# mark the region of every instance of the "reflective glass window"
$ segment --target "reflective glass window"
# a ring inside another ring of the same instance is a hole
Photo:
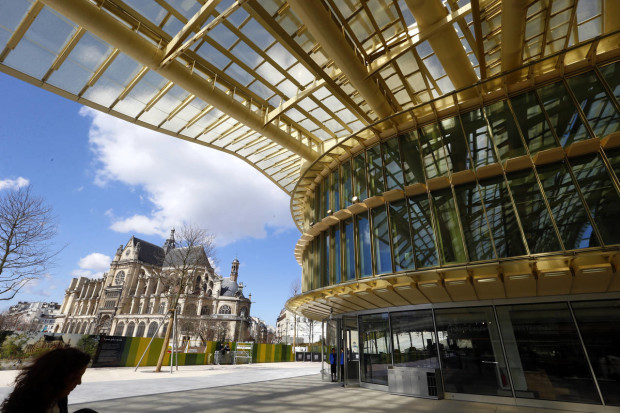
[[[532,169],[528,169],[507,175],[508,182],[518,212],[525,237],[531,253],[538,253],[562,250],[559,242],[549,214],[544,202],[538,183]]]
[[[468,169],[472,169],[472,164],[468,153],[467,144],[461,126],[459,116],[441,121],[439,125],[443,136],[444,148],[447,154],[448,169],[453,172],[457,172]]]
[[[387,210],[385,206],[382,206],[371,209],[374,261],[375,266],[374,270],[375,274],[383,274],[392,272],[389,231]]]
[[[607,150],[605,152],[608,160],[612,168],[615,173],[616,177],[620,179],[620,148],[615,148],[617,149]]]
[[[480,188],[487,215],[489,227],[493,238],[498,257],[505,257],[525,255],[526,251],[522,239],[520,230],[503,177],[498,177],[479,181]]]
[[[389,326],[389,318],[388,313],[364,315],[359,317],[359,323],[362,346],[361,371],[361,381],[363,382],[384,385],[388,384],[387,380],[388,368],[392,363],[391,356],[391,348]]]
[[[363,213],[356,215],[355,220],[356,224],[357,238],[358,270],[359,277],[367,277],[372,276],[371,240],[370,239],[370,227],[367,213]]]
[[[393,350],[394,366],[429,368],[439,368],[439,364],[437,353],[436,339],[431,310],[419,310],[417,311],[412,311],[391,313],[391,322]]]
[[[435,310],[435,317],[444,379],[445,391],[449,392],[501,396],[512,396],[510,385],[500,338],[492,307],[441,309]]]
[[[456,186],[454,189],[467,249],[470,261],[476,261],[494,259],[495,255],[489,229],[478,189],[475,183]]]
[[[429,179],[447,174],[448,170],[448,167],[439,129],[437,123],[423,127],[420,131],[420,138],[424,169],[425,169],[427,179]]]
[[[480,109],[476,109],[461,116],[463,127],[473,161],[476,168],[496,162],[496,156],[489,135],[488,125]]]
[[[531,154],[557,146],[557,143],[555,139],[534,91],[531,91],[514,97],[510,99],[514,112],[529,150]]]
[[[333,203],[329,208],[334,212],[340,210],[341,208],[339,188],[340,188],[339,181],[339,174],[338,169],[331,174],[331,187]]]
[[[352,178],[351,171],[351,161],[344,162],[341,167],[341,174],[342,178],[341,185],[342,185],[341,194],[342,195],[341,202],[342,208],[346,208],[352,204],[351,200],[353,196]]]
[[[434,192],[431,195],[433,200],[434,214],[436,222],[436,232],[440,255],[443,264],[459,262],[465,262],[466,259],[461,232],[451,189],[450,188]]]
[[[322,192],[320,186],[320,184],[318,188],[314,193],[313,204],[314,205],[313,212],[313,222],[315,223],[320,221],[321,219]]]
[[[533,304],[506,306],[500,306],[496,308],[516,397],[563,401],[594,403],[600,403],[574,323],[566,303],[553,303],[551,304]]]
[[[415,130],[400,136],[399,140],[401,144],[402,151],[403,171],[406,185],[411,185],[417,183],[425,183],[425,178],[422,166],[418,135]]]
[[[599,68],[600,72],[607,83],[612,93],[619,102],[620,100],[620,61],[616,62]]]
[[[384,192],[384,182],[382,162],[381,151],[380,145],[375,145],[375,146],[367,150],[368,168],[368,196],[370,197],[380,195]]]
[[[578,76],[572,77],[567,79],[567,83],[572,90],[590,126],[597,137],[602,138],[618,130],[620,116],[614,106],[597,77],[594,71],[590,71]]]
[[[353,158],[353,171],[354,191],[353,196],[357,196],[360,201],[362,201],[368,198],[367,185],[366,172],[366,168],[365,151]]]
[[[552,126],[554,128],[562,146],[566,147],[574,142],[589,138],[587,131],[570,96],[563,83],[560,81],[538,89],[539,96],[548,115]]]
[[[387,191],[404,187],[404,179],[400,156],[399,141],[396,137],[382,143],[384,160],[386,182],[385,189]]]
[[[524,155],[526,152],[519,132],[509,107],[508,103],[504,100],[487,106],[484,109],[486,115],[490,126],[494,142],[499,154],[500,158],[504,160]]]
[[[327,215],[327,212],[330,208],[330,188],[331,190],[330,176],[329,176],[321,182],[321,189],[323,193],[322,200],[321,210],[321,214],[319,218],[322,219]]]
[[[577,302],[571,304],[591,364],[606,405],[620,406],[620,331],[618,327],[620,323],[620,300]]]
[[[620,203],[620,198],[612,183],[611,178],[600,157],[597,153],[578,158],[569,161],[572,167],[591,214],[598,229],[604,243],[608,245],[620,243]]]
[[[342,270],[344,281],[356,280],[355,251],[354,227],[353,218],[343,221],[343,230],[342,235],[344,239],[342,244],[343,246],[343,251]]]
[[[574,249],[598,246],[599,242],[588,217],[584,206],[564,162],[539,167],[537,170],[540,179],[563,242],[566,249]]]
[[[414,269],[415,265],[408,213],[407,208],[407,203],[406,198],[389,204],[390,225],[390,229],[393,248],[394,263],[396,272],[409,269]]]
[[[327,286],[331,284],[331,276],[332,278],[330,259],[330,250],[331,236],[330,231],[324,231],[322,234],[322,253],[321,262],[322,274],[321,287]]]
[[[410,222],[413,239],[415,259],[415,267],[420,268],[434,266],[438,264],[438,260],[436,250],[430,210],[430,204],[426,194],[408,199]]]

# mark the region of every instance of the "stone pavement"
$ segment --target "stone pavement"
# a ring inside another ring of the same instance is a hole
[[[88,369],[81,384],[69,396],[70,412],[86,406],[101,413],[114,412],[194,412],[277,413],[332,412],[337,413],[360,412],[403,412],[407,411],[424,412],[467,413],[550,413],[559,411],[511,406],[447,400],[432,400],[392,395],[383,391],[355,388],[342,388],[338,383],[322,382],[320,374],[321,363],[274,363],[232,366],[180,366],[179,371],[154,373],[152,367],[142,368],[135,372],[133,368],[110,368]],[[0,371],[0,397],[6,397],[17,371]]]

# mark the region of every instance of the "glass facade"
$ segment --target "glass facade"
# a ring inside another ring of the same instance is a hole
[[[306,249],[313,258],[303,273],[308,280],[303,285],[317,288],[357,279],[428,268],[476,263],[537,254],[569,253],[580,249],[603,248],[620,244],[620,191],[618,186],[620,169],[620,149],[598,147],[582,152],[569,151],[570,146],[577,142],[604,138],[620,129],[618,62],[515,95],[401,134],[371,146],[344,162],[318,185],[306,207],[307,222],[319,222],[329,214],[350,206],[356,196],[358,202],[393,191],[417,187],[412,196],[398,196],[338,223],[316,245],[316,239]],[[508,165],[554,148],[564,148],[569,153],[535,165],[531,162],[512,169]],[[470,172],[470,178],[426,190],[420,185],[441,179],[453,179],[454,174]],[[481,166],[495,172],[480,175]]]

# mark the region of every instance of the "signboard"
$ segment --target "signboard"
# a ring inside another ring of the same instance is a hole
[[[125,348],[126,337],[114,336],[100,336],[97,352],[93,362],[92,367],[117,367],[122,365],[122,357],[124,346]]]

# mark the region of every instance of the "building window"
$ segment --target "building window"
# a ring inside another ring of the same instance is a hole
[[[136,337],[143,337],[146,326],[144,322],[140,322],[142,323],[139,323],[136,333]]]
[[[224,306],[220,307],[219,314],[231,314],[231,307],[227,305],[222,305]]]
[[[209,306],[204,306],[201,308],[201,312],[200,315],[210,315],[211,311],[209,310],[211,310]]]
[[[119,322],[121,323],[118,323],[115,329],[114,335],[117,336],[122,336],[125,325],[123,322]]]
[[[133,337],[134,330],[135,328],[135,324],[132,322],[130,322],[127,327],[127,332],[126,330],[125,336],[132,337]]]
[[[151,322],[148,329],[147,336],[148,337],[152,337],[156,334],[157,328],[157,323],[155,322]]]
[[[161,314],[165,314],[166,303],[165,305],[165,303],[161,303],[159,306],[159,308],[158,313]]]
[[[122,271],[121,271],[117,273],[115,279],[115,283],[116,285],[120,285],[123,284],[125,277],[125,273]]]

